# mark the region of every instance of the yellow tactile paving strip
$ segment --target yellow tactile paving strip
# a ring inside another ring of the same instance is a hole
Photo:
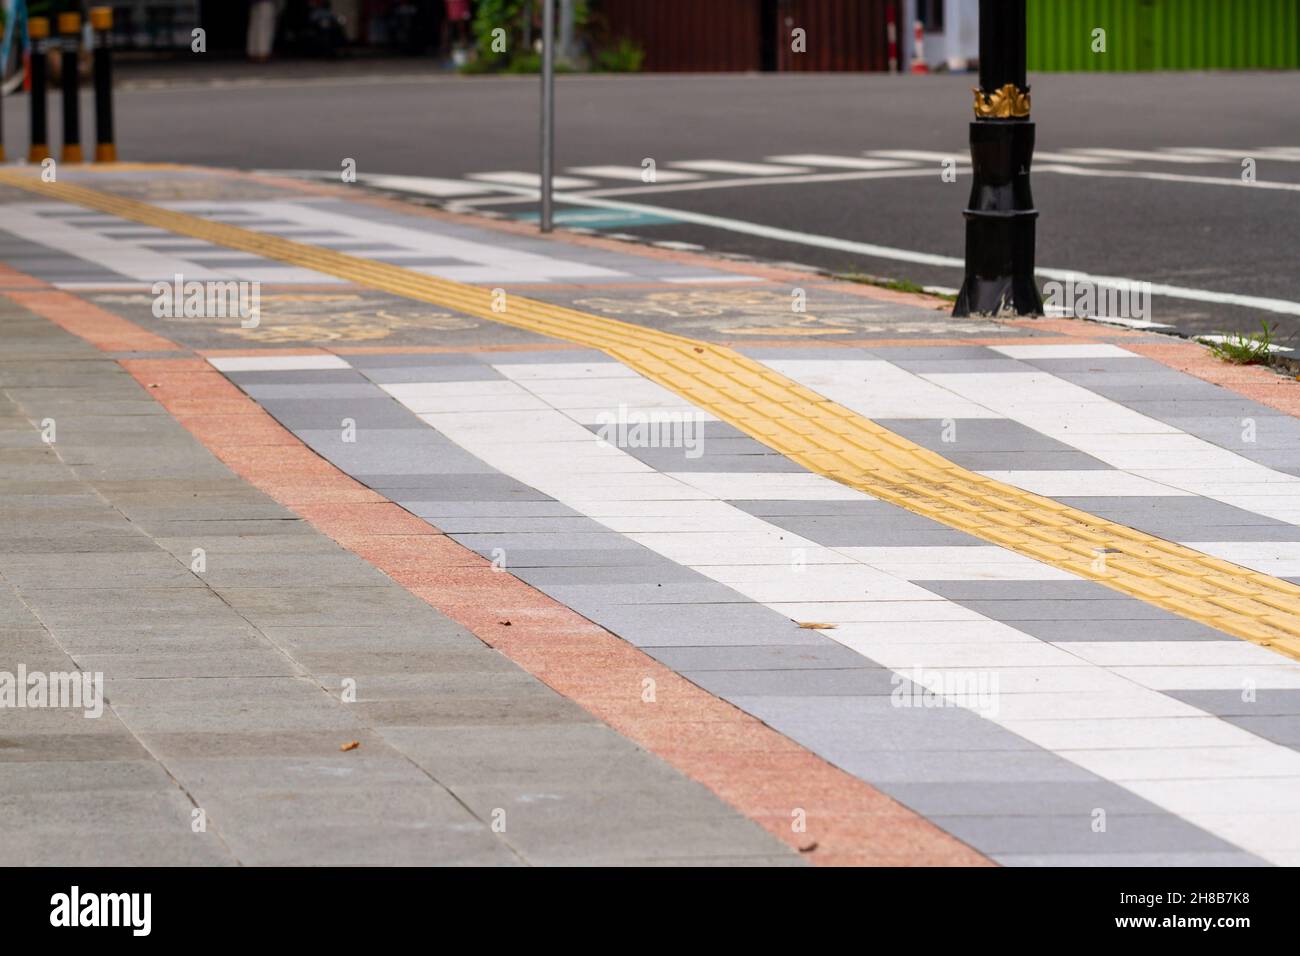
[[[968,471],[722,345],[710,344],[509,294],[503,304],[493,291],[421,274],[403,268],[207,220],[79,186],[44,182],[29,175],[0,171],[0,181],[48,197],[339,277],[356,283],[593,348],[599,349],[811,470],[956,529],[1100,583],[1156,606],[1300,660],[1300,586],[1215,558]]]

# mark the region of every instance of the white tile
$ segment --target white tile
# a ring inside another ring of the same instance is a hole
[[[1085,749],[1166,748],[1236,746],[1258,745],[1262,739],[1213,715],[1168,718],[1114,719],[1075,719],[1011,720],[1004,723],[1006,728],[1047,749],[1055,751],[1067,751]]]
[[[351,367],[345,360],[335,355],[280,355],[209,357],[208,361],[217,370],[226,372],[337,369],[347,369]]]
[[[1230,639],[1222,641],[1130,641],[1062,642],[1057,646],[1088,661],[1105,667],[1148,666],[1182,667],[1187,666],[1231,666],[1288,667],[1300,674],[1300,663],[1288,664],[1288,659],[1268,649],[1243,640]]]
[[[513,381],[524,383],[552,379],[575,381],[602,378],[635,379],[639,377],[634,370],[612,359],[608,361],[581,362],[494,363],[490,366]]]
[[[1209,555],[1267,574],[1279,577],[1300,577],[1300,542],[1228,542],[1200,541],[1196,542],[1185,542],[1185,546]]]
[[[1204,716],[1202,711],[1162,694],[1144,693],[1130,685],[1127,689],[1110,692],[1046,693],[1003,693],[1000,702],[1000,719],[1004,721],[1044,719],[1061,720],[1087,719],[1181,717]]]
[[[1300,753],[1274,744],[1261,744],[1252,746],[1132,749],[1094,749],[1069,751],[1064,754],[1073,762],[1107,779],[1119,782],[1134,780],[1213,779],[1251,779],[1300,775]]]
[[[1037,580],[1080,580],[1077,576],[1001,547],[991,546],[966,547],[860,547],[838,548],[841,552],[888,573],[912,581],[994,580],[1032,581]]]
[[[1024,642],[939,644],[935,643],[895,643],[835,633],[833,638],[884,666],[903,671],[912,668],[976,668],[993,669],[1027,667],[1086,667],[1087,664],[1039,641]]]
[[[772,603],[768,605],[793,620],[804,622],[842,623],[918,621],[966,621],[980,619],[980,615],[961,606],[942,600],[857,602],[847,601],[834,603],[826,602],[812,602]]]
[[[1208,820],[1217,815],[1274,814],[1281,808],[1300,808],[1300,775],[1289,777],[1225,779],[1137,780],[1127,782],[1125,787],[1139,796],[1194,822],[1198,819]]]
[[[843,624],[835,631],[835,639],[848,644],[850,640],[893,644],[970,644],[1039,643],[1039,639],[1004,623],[986,618],[958,621],[905,621]]]
[[[820,475],[809,473],[755,473],[669,472],[669,476],[724,500],[874,501],[869,495]]]
[[[933,419],[956,418],[998,418],[1003,416],[977,403],[966,400],[948,389],[882,360],[827,360],[777,359],[765,361],[766,365],[826,397],[868,418]]]
[[[1158,690],[1239,690],[1252,686],[1259,689],[1300,689],[1300,667],[1284,664],[1287,659],[1277,655],[1279,664],[1274,666],[1120,666],[1113,668],[1115,673],[1143,686]]]

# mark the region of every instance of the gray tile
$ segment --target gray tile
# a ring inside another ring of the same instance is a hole
[[[764,696],[889,696],[896,686],[895,673],[887,668],[868,666],[825,669],[817,667],[778,669],[696,670],[683,671],[682,675],[711,693],[731,699]]]
[[[679,672],[689,671],[696,675],[703,671],[764,670],[791,670],[809,667],[816,670],[839,669],[862,669],[879,670],[879,666],[853,650],[824,637],[816,636],[816,631],[806,631],[814,638],[802,644],[742,644],[722,646],[703,646],[672,648],[668,645],[642,649],[657,661]]]
[[[983,753],[991,763],[998,763],[998,752],[1023,752],[1037,749],[1035,745],[971,711],[958,707],[898,707],[890,695],[828,696],[735,696],[726,698],[778,731],[841,766],[863,753],[896,752],[915,755],[930,751],[947,752],[955,749]]]
[[[1142,853],[1110,852],[1103,854],[1042,853],[1036,854],[995,854],[992,859],[1000,865],[1010,867],[1032,866],[1041,867],[1082,867],[1086,866],[1152,868],[1255,867],[1270,865],[1244,851],[1226,852],[1160,852]]]
[[[951,419],[950,429],[944,419],[879,419],[879,424],[925,447],[945,455],[953,450],[968,450],[986,452],[1016,452],[1029,453],[1050,452],[1082,454],[1070,446],[1011,419],[959,419]],[[946,432],[956,440],[949,442],[943,441]]]
[[[711,579],[695,571],[662,558],[659,563],[634,566],[588,566],[534,567],[513,569],[516,577],[538,588],[560,585],[597,585],[602,584],[625,585],[639,585],[704,584],[711,583]]]
[[[954,783],[995,782],[1092,782],[1096,777],[1050,752],[1034,749],[998,753],[995,760],[993,752],[963,750],[906,752],[902,751],[864,751],[833,760],[843,769],[874,785],[902,782],[915,783],[941,782]]]
[[[1047,848],[1056,853],[1100,854],[1121,853],[1236,853],[1239,848],[1170,814],[1150,815],[1107,815],[1105,832],[1094,832],[1091,813],[1069,816],[936,816],[930,819],[939,827],[988,854],[1039,854]]]
[[[1243,690],[1169,690],[1164,693],[1209,713],[1223,717],[1292,716],[1300,716],[1300,689],[1285,689],[1264,688],[1253,690],[1253,700],[1243,700]]]
[[[1073,619],[1039,619],[1033,620],[1017,619],[1012,624],[1016,629],[1048,642],[1099,641],[1178,641],[1189,640],[1220,641],[1232,638],[1224,633],[1190,620],[1169,616],[1159,619],[1107,619],[1103,627],[1088,617]]]
[[[805,629],[766,607],[750,603],[744,604],[622,606],[591,607],[584,612],[585,616],[639,647],[692,646],[738,646],[762,644],[781,645],[816,644],[821,642],[811,637],[815,632]]]
[[[811,515],[765,515],[766,521],[825,547],[902,546],[965,546],[986,545],[984,541],[926,518],[880,502],[865,503],[885,506],[889,512],[879,511],[870,517]],[[747,502],[731,502],[743,510]]]
[[[295,432],[316,429],[340,431],[345,419],[353,419],[359,432],[368,429],[428,429],[413,413],[390,397],[367,398],[305,399],[280,399],[259,401],[262,407],[282,424]]]
[[[409,474],[374,472],[355,472],[352,477],[389,498],[396,500],[427,500],[479,502],[496,501],[554,501],[551,497],[503,474]]]
[[[1177,621],[1182,619],[1168,612],[1138,600],[1117,594],[1113,599],[1096,598],[1087,600],[994,600],[962,599],[955,602],[995,620],[1008,622],[1039,621],[1059,622],[1068,621],[1088,621],[1099,627],[1099,622]]]
[[[1091,782],[1022,782],[1014,783],[994,781],[963,783],[886,783],[881,786],[887,794],[917,812],[926,816],[980,815],[989,816],[1053,816],[1086,817],[1099,807],[1109,814],[1161,814],[1165,811],[1116,784],[1095,777]]]

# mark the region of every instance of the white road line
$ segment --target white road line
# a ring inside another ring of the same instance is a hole
[[[1242,159],[1251,158],[1290,162],[1300,162],[1300,148],[1274,147],[1228,149],[1196,147],[1182,147],[1172,151],[1223,157],[1239,163]]]
[[[1137,150],[1091,147],[1066,150],[1071,153],[1110,158],[1190,164],[1204,164],[1216,160],[1167,152],[1148,150]]]
[[[796,154],[792,155],[772,156],[766,157],[767,161],[804,166],[872,170],[898,168],[910,165],[908,161],[880,159],[870,159],[844,156],[815,154]]]
[[[1074,163],[1101,164],[1116,164],[1126,161],[1112,157],[1087,156],[1063,152],[1057,152],[1035,149],[1033,156],[1034,162],[1045,161],[1056,161]]]
[[[807,168],[796,166],[767,164],[705,159],[701,160],[675,161],[669,164],[672,168],[699,172],[735,175],[762,176],[787,175],[810,172]]]
[[[1122,178],[1235,187],[1250,189],[1289,191],[1300,192],[1300,183],[1294,183],[1258,180],[1248,182],[1243,180],[1238,176],[1220,177],[1141,171],[1126,171],[1086,169],[1060,164],[1054,164],[1035,168],[1034,172],[1051,172],[1069,175],[1091,176],[1103,178]]]
[[[460,180],[425,177],[389,175],[363,175],[358,177],[358,181],[363,185],[442,198],[449,198],[473,195],[480,195],[491,191],[491,187]]]
[[[865,155],[884,158],[936,163],[941,163],[950,159],[956,160],[960,164],[965,164],[969,165],[971,161],[968,150],[964,150],[948,153],[935,151],[913,150],[880,150],[868,151]]]
[[[540,177],[538,173],[522,171],[500,171],[496,172],[473,173],[466,177],[471,180],[502,185],[531,187],[535,189],[540,187]],[[553,186],[558,189],[581,189],[597,185],[593,180],[574,177],[554,176]]]
[[[643,182],[643,168],[639,166],[626,166],[604,165],[602,166],[589,166],[569,167],[568,171],[580,176]],[[682,182],[698,180],[702,178],[699,174],[667,169],[655,169],[656,182]]]

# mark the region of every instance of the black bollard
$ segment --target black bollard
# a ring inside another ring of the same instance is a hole
[[[1026,76],[1026,0],[980,0],[980,87],[974,91],[975,121],[970,125],[973,183],[966,213],[965,279],[953,312],[954,316],[1043,315],[1043,305],[1034,279],[1036,216],[1030,186],[1030,170],[1034,145],[1034,125],[1030,120],[1030,99]]]
[[[117,158],[114,136],[111,49],[112,7],[96,7],[91,9],[90,15],[94,36],[93,67],[96,116],[96,145],[95,160],[98,164],[115,162]]]
[[[63,141],[61,161],[65,163],[81,163],[83,159],[80,136],[79,87],[79,55],[81,20],[79,13],[61,13],[58,18],[62,55]]]
[[[48,144],[47,101],[48,70],[46,58],[49,44],[50,28],[49,19],[42,17],[32,17],[28,23],[28,33],[31,41],[30,60],[31,81],[29,114],[31,131],[28,161],[32,163],[40,163],[51,156]]]

